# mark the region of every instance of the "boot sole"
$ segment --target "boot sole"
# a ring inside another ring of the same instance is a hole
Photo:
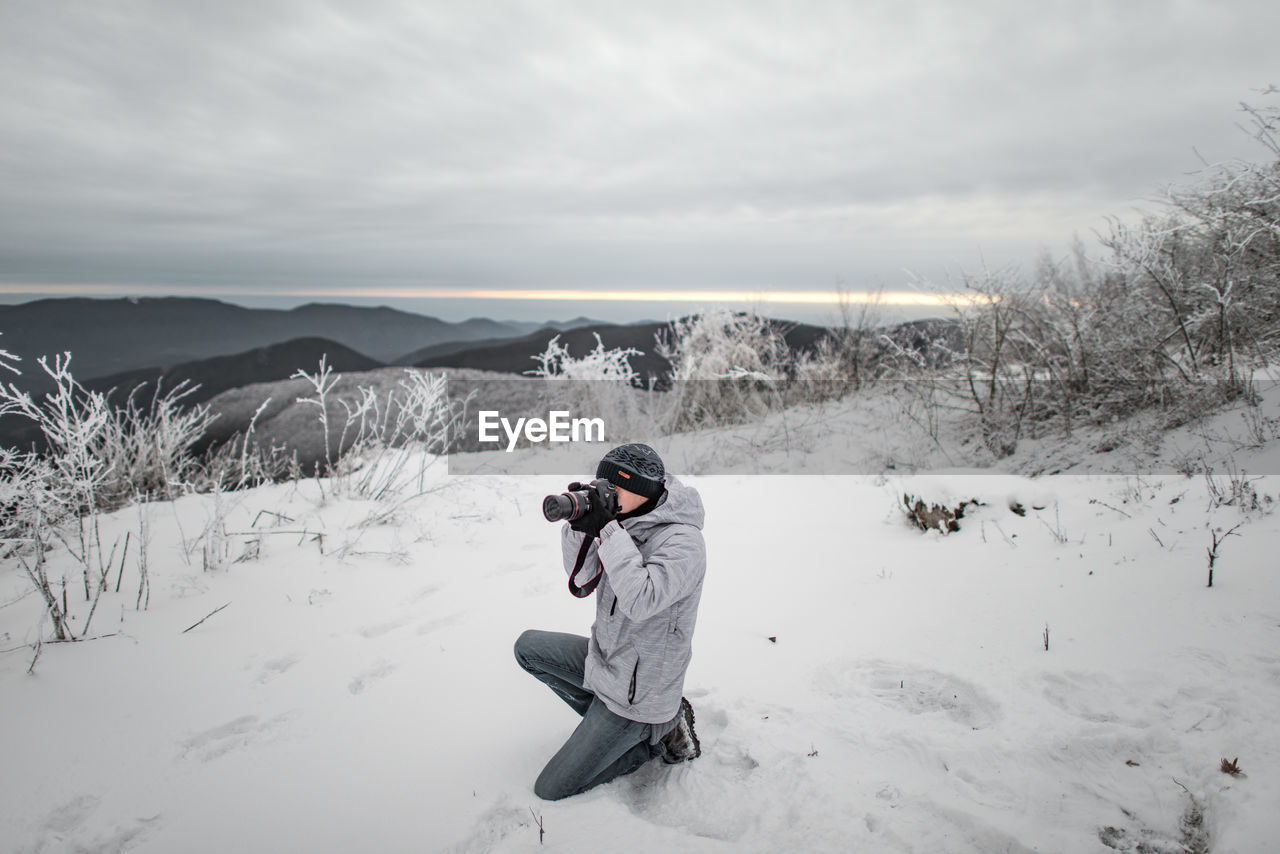
[[[691,704],[682,696],[681,705],[681,715],[686,723],[693,748],[693,755],[674,760],[664,759],[665,764],[679,764],[683,762],[690,762],[700,757],[701,753],[700,741],[697,735],[695,725],[695,714]]]
[[[694,755],[688,761],[699,758],[701,754],[700,741],[697,735],[695,725],[695,715],[692,705],[682,697],[682,702],[684,705],[689,728],[690,737],[692,738],[694,749]]]

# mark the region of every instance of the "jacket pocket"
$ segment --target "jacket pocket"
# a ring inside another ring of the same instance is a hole
[[[628,704],[633,705],[636,697],[638,680],[638,671],[640,664],[640,659],[637,657],[630,683],[628,697]]]

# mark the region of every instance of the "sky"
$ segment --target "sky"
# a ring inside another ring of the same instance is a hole
[[[965,275],[986,268],[1030,269],[1041,252],[1063,257],[1077,234],[1091,247],[1107,218],[1152,208],[1163,187],[1192,180],[1203,163],[1264,156],[1240,129],[1240,102],[1270,103],[1260,90],[1280,80],[1272,35],[1280,30],[1280,4],[1269,2],[749,2],[327,2],[292,0],[67,3],[0,0],[0,301],[19,302],[45,296],[199,295],[255,306],[327,301],[388,305],[451,319],[482,315],[512,319],[652,319],[717,303],[747,303],[802,320],[830,313],[837,293],[882,290],[887,305],[906,307],[928,293],[960,290]]]

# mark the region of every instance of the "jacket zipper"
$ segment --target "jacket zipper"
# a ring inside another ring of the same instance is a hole
[[[634,704],[637,689],[638,669],[640,661],[637,657],[630,684],[628,702],[630,706]]]
[[[610,616],[614,615],[616,611],[618,600],[615,595],[613,602],[610,612]]]

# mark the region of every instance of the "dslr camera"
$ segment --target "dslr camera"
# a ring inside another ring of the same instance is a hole
[[[571,483],[567,492],[544,497],[543,512],[546,519],[552,522],[562,520],[573,521],[589,513],[595,501],[605,500],[610,508],[616,512],[618,508],[616,487],[605,478],[599,478],[586,484]]]

